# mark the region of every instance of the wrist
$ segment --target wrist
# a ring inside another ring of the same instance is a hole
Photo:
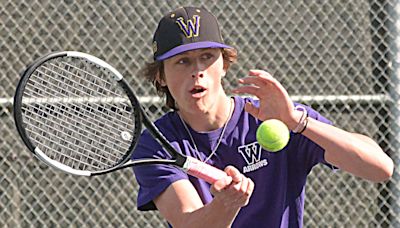
[[[213,211],[217,211],[222,214],[227,218],[231,218],[234,219],[241,209],[241,207],[240,205],[236,205],[232,200],[232,199],[229,200],[225,198],[215,197],[214,198],[210,204],[208,205],[213,208]]]
[[[298,110],[294,110],[293,115],[293,117],[289,120],[290,121],[286,123],[289,129],[289,130],[293,131],[297,126],[301,118],[302,114],[302,112]]]
[[[296,134],[301,134],[306,129],[308,122],[308,113],[306,108],[302,106],[296,106],[295,109],[294,114],[295,114],[292,122],[290,126],[288,126],[291,131]]]
[[[241,208],[240,206],[236,205],[232,199],[227,199],[226,197],[222,196],[214,196],[213,201],[212,199],[212,204],[214,208],[218,208],[218,210],[221,210],[227,212],[234,212]]]

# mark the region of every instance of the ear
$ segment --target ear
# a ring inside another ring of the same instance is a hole
[[[158,82],[162,87],[167,86],[166,82],[165,81],[161,76],[159,70],[156,75],[156,80],[155,78],[156,82]]]
[[[227,69],[223,69],[222,76],[223,77],[225,77],[227,72]]]
[[[225,77],[229,68],[230,68],[230,62],[226,60],[224,60],[223,65],[223,70],[222,77]]]

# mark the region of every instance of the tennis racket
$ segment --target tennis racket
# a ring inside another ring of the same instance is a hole
[[[192,157],[186,156],[175,150],[163,135],[149,119],[131,88],[117,70],[103,60],[85,53],[69,51],[51,53],[38,59],[28,66],[23,73],[16,90],[14,101],[14,118],[17,129],[24,143],[34,155],[47,164],[64,172],[76,175],[91,176],[104,174],[124,168],[133,166],[157,164],[173,165],[179,167],[191,175],[212,183],[221,178],[225,177],[226,173]],[[138,142],[143,124],[151,134],[173,158],[163,159],[147,158],[131,160],[132,154]]]

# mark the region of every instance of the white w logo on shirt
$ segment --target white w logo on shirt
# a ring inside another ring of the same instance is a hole
[[[256,142],[253,143],[239,147],[238,150],[240,152],[247,163],[248,165],[253,164],[259,161],[260,161],[261,155],[261,149],[260,145]]]
[[[239,147],[238,148],[238,152],[241,153],[242,157],[243,157],[247,164],[247,166],[244,166],[242,172],[245,173],[251,172],[259,169],[263,167],[268,165],[268,163],[267,159],[262,159],[261,161],[261,146],[256,142],[249,144]]]

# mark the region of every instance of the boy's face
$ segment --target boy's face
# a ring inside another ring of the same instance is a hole
[[[189,112],[194,111],[202,111],[206,112],[210,110],[212,106],[217,104],[218,96],[222,95],[223,89],[221,83],[221,78],[226,74],[221,49],[216,49],[209,48],[207,49],[199,49],[188,51],[165,60],[164,61],[164,66],[165,80],[161,81],[162,86],[167,86],[171,94],[177,103],[180,110]]]

